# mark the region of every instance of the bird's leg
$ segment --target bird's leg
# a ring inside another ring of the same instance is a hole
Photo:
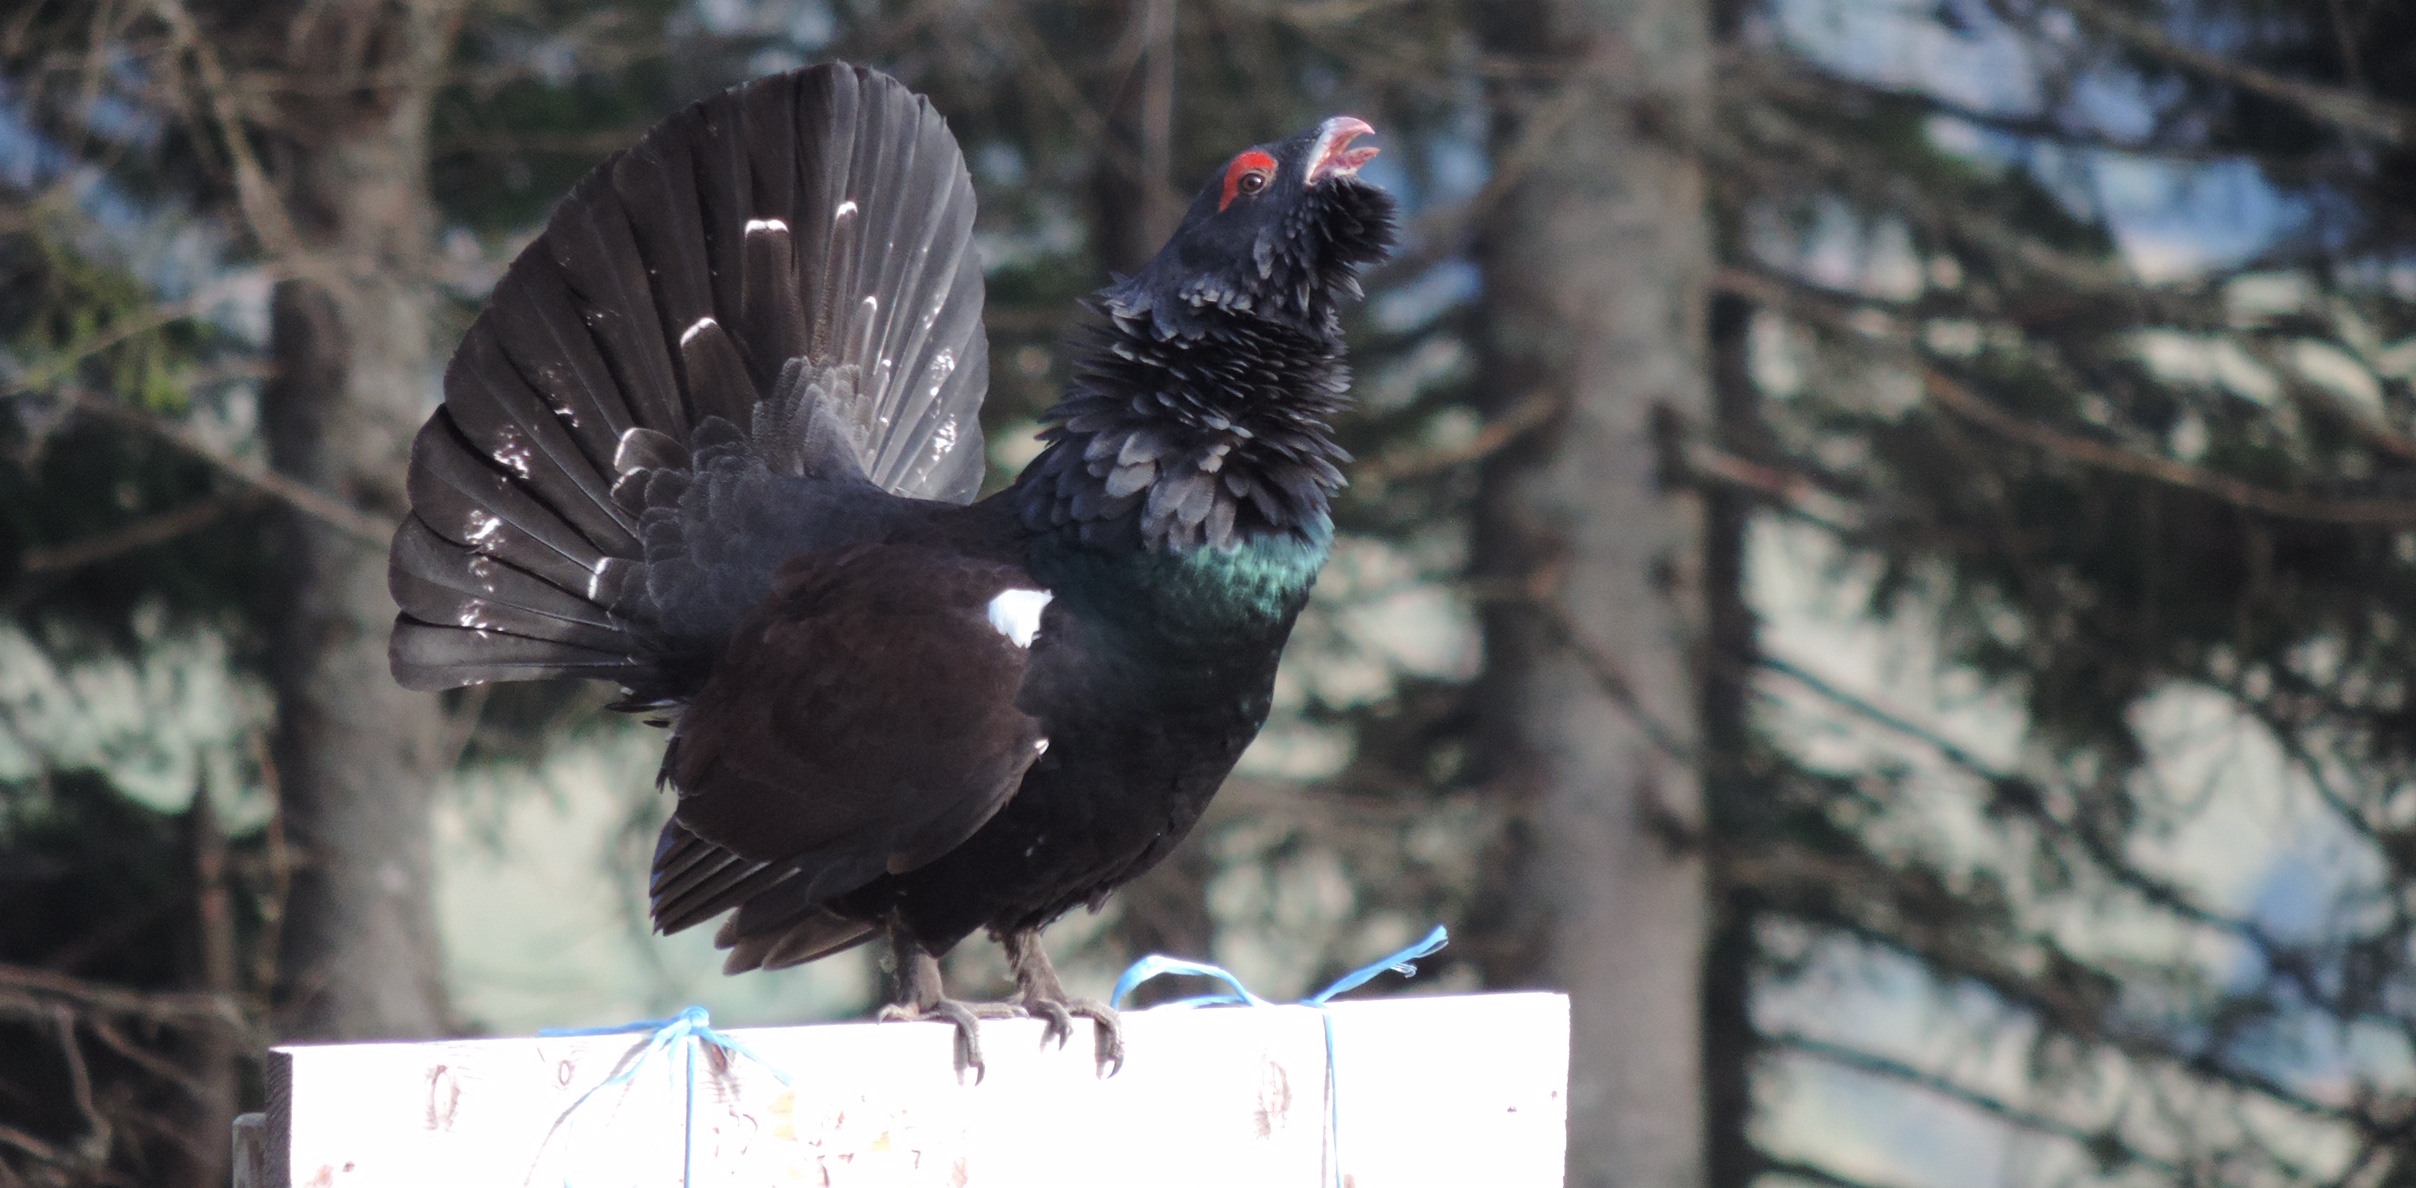
[[[959,1076],[969,1068],[975,1073],[977,1085],[987,1075],[978,1033],[978,1020],[983,1017],[1009,1017],[1019,1013],[1014,1007],[1001,1004],[970,1004],[945,997],[942,972],[937,957],[893,923],[890,929],[895,982],[891,1000],[876,1016],[881,1021],[947,1021],[956,1028],[955,1063]]]
[[[1019,988],[1016,1003],[1026,1011],[1045,1020],[1044,1040],[1054,1036],[1061,1047],[1071,1038],[1073,1017],[1089,1018],[1095,1025],[1095,1062],[1111,1076],[1122,1067],[1124,1056],[1119,1014],[1108,1005],[1092,1000],[1073,998],[1066,993],[1041,942],[1038,928],[1010,932],[1002,939],[1009,964]]]

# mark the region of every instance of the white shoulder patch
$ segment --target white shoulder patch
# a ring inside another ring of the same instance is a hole
[[[996,595],[987,605],[987,620],[997,631],[1019,647],[1028,648],[1039,629],[1043,608],[1053,599],[1053,594],[1045,590],[1010,588]]]

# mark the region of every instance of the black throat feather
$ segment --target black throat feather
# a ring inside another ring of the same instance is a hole
[[[1030,530],[1071,528],[1086,545],[1183,552],[1285,533],[1316,539],[1330,530],[1330,505],[1350,456],[1334,441],[1331,422],[1350,402],[1339,303],[1358,294],[1356,271],[1391,245],[1392,203],[1382,191],[1354,182],[1327,187],[1254,235],[1244,249],[1186,251],[1180,238],[1137,274],[1103,290],[1089,304],[1102,320],[1084,336],[1066,396],[1043,416],[1045,449],[1017,482],[1018,511]]]

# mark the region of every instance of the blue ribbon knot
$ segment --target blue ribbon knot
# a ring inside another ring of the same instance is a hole
[[[708,1046],[720,1051],[725,1059],[742,1056],[764,1067],[784,1086],[794,1085],[790,1075],[739,1040],[710,1026],[709,1012],[702,1006],[689,1006],[670,1019],[641,1021],[612,1027],[540,1030],[541,1037],[553,1038],[648,1033],[647,1038],[623,1057],[614,1075],[583,1093],[557,1120],[553,1130],[559,1132],[599,1091],[631,1082],[656,1055],[677,1052],[685,1058],[685,1108],[682,1185],[692,1184],[699,1054]],[[571,1187],[566,1173],[563,1188]]]
[[[1407,977],[1416,975],[1415,961],[1438,953],[1448,942],[1447,928],[1438,925],[1418,942],[1347,974],[1297,1004],[1317,1009],[1322,1019],[1325,1053],[1326,1141],[1333,1184],[1344,1184],[1339,1139],[1334,1022],[1329,1007],[1333,998],[1363,985],[1389,970]],[[1111,995],[1111,1005],[1120,1010],[1138,986],[1163,975],[1209,977],[1225,983],[1229,991],[1177,1000],[1167,1006],[1247,1005],[1257,1007],[1281,1005],[1257,996],[1230,971],[1211,964],[1152,954],[1135,961],[1120,977]]]

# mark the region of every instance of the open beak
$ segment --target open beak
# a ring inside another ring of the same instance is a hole
[[[1373,134],[1373,127],[1357,117],[1337,116],[1323,122],[1311,154],[1304,185],[1313,187],[1330,178],[1354,176],[1361,167],[1378,155],[1377,147],[1350,147],[1356,137]]]

